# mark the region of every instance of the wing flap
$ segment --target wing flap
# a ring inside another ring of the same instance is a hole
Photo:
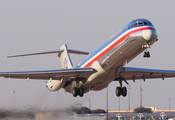
[[[147,79],[160,78],[165,79],[163,78],[175,77],[175,70],[165,70],[149,69],[139,68],[127,67],[123,67],[123,69],[121,73],[120,72],[120,76],[124,78],[126,80],[130,80],[143,79]]]
[[[70,79],[79,77],[80,78],[86,78],[88,77],[95,72],[95,70],[91,68],[70,68],[72,69],[67,69],[53,70],[37,71],[29,71],[13,72],[0,72],[0,77],[10,78],[27,79],[36,79],[49,80],[51,78],[55,80],[60,80],[61,77],[63,77],[67,79],[68,80]]]

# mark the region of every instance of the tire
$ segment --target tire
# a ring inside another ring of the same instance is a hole
[[[151,57],[150,56],[150,52],[147,53],[147,58]]]
[[[121,94],[121,87],[116,87],[116,95],[118,98]]]
[[[85,88],[81,87],[79,89],[79,96],[82,97],[83,97],[84,93],[84,89]]]
[[[122,93],[123,97],[126,97],[127,93],[127,88],[125,87],[122,88]]]
[[[73,96],[76,97],[77,97],[78,93],[78,88],[76,87],[74,87],[72,91]]]
[[[147,52],[144,52],[143,58],[144,56],[144,58],[147,57]]]

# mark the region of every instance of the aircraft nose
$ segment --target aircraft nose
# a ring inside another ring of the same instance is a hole
[[[157,38],[156,30],[143,30],[142,33],[143,38],[148,41],[151,40],[155,40],[153,39]]]

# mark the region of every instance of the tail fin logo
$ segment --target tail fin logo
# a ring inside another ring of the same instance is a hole
[[[73,66],[73,65],[70,58],[67,47],[68,46],[64,45],[59,49],[65,50],[60,54],[59,54],[61,65],[63,69],[72,68]]]
[[[64,63],[64,68],[66,68],[67,70],[68,66],[68,62],[65,56]]]

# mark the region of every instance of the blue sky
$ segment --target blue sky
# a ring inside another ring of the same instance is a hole
[[[174,5],[175,1],[171,0],[167,1],[159,0],[136,1],[138,0],[126,1],[112,0],[108,1],[102,0],[86,0],[80,1],[76,0],[72,1],[64,0],[65,1],[57,0],[29,0],[31,1],[23,0],[0,0],[0,70],[1,72],[10,71],[35,70],[44,70],[57,69],[61,68],[57,54],[7,59],[7,55],[11,55],[56,49],[61,48],[62,44],[67,44],[68,48],[86,51],[91,51],[93,50],[132,20],[138,18],[145,18],[151,21],[157,30],[158,34],[158,42],[155,43],[150,50],[151,58],[147,59],[144,59],[142,54],[129,63],[127,66],[135,67],[159,69],[175,70],[174,40],[175,36],[174,32],[175,24],[174,25],[175,17],[174,15],[175,11]],[[63,89],[57,92],[49,92],[45,86],[45,81],[39,80],[29,80],[31,81],[24,80],[0,78],[1,85],[0,90],[0,106],[4,108],[17,108],[24,109],[29,107],[52,108],[63,108],[81,104],[88,107],[90,98],[92,109],[101,108],[106,110],[106,89],[96,92],[92,91],[88,93],[82,98],[73,98],[71,94],[65,93]],[[159,79],[153,80],[146,80],[146,82],[142,82],[143,94],[143,106],[153,106],[159,109],[169,109],[169,98],[171,98],[171,109],[175,109],[175,97],[173,94],[174,90],[175,78],[163,80]],[[133,109],[140,106],[140,81],[133,82],[129,81],[131,86],[130,95],[130,108]],[[109,110],[118,110],[118,99],[115,95],[115,88],[120,84],[117,82],[112,82],[109,86],[108,90],[109,94]],[[120,97],[120,109],[124,110],[128,109],[128,97],[124,98]],[[74,65],[80,61],[85,56],[71,55]],[[14,94],[13,91],[17,91]]]

